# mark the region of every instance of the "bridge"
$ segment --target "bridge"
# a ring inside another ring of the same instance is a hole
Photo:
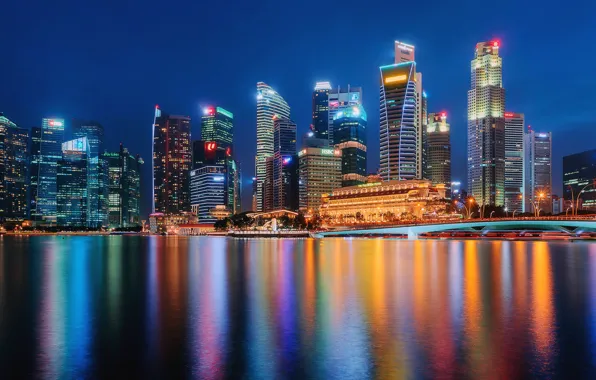
[[[561,218],[554,217],[538,218],[496,219],[468,220],[430,223],[359,228],[326,231],[317,233],[315,237],[341,237],[374,236],[406,236],[411,240],[417,239],[420,234],[448,232],[471,232],[478,233],[514,231],[549,231],[560,232],[573,235],[583,232],[596,231],[596,220],[595,216],[585,217]]]

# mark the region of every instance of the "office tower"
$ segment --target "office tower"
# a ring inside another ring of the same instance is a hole
[[[29,156],[30,160],[29,173],[28,205],[28,217],[32,220],[38,220],[42,217],[37,214],[37,201],[38,184],[39,170],[41,159],[41,143],[42,129],[39,127],[32,127],[31,132],[29,146]]]
[[[471,62],[471,88],[468,92],[468,190],[479,205],[504,205],[505,165],[505,123],[504,114],[505,94],[502,84],[502,60],[499,54],[499,45],[497,41],[477,43],[475,50],[475,57]]]
[[[299,165],[299,209],[309,216],[316,213],[321,205],[321,199],[322,195],[331,193],[333,189],[341,187],[342,175],[342,159],[340,150],[331,148],[305,147],[298,153]]]
[[[62,145],[62,157],[57,163],[57,176],[56,180],[57,190],[57,199],[56,203],[57,207],[56,216],[58,226],[67,227],[89,227],[88,171],[89,144],[86,137],[66,141]]]
[[[338,87],[329,91],[328,94],[328,133],[329,145],[333,145],[335,140],[333,134],[333,121],[336,113],[342,108],[346,106],[358,106],[362,105],[362,91],[361,87],[353,87],[348,84],[347,88]]]
[[[272,155],[271,157],[267,157],[265,164],[265,177],[262,186],[263,192],[263,196],[262,211],[270,211],[274,209],[273,195],[274,181],[274,165],[275,159]]]
[[[431,121],[429,117],[427,108],[428,106],[428,100],[427,95],[425,91],[422,92],[421,110],[422,120],[422,135],[421,139],[422,143],[422,147],[421,158],[422,168],[421,179],[428,179],[429,177],[427,170],[428,163],[427,160],[427,126]]]
[[[342,162],[342,186],[352,186],[366,182],[366,169],[367,157],[366,136],[367,116],[365,110],[360,104],[356,106],[344,106],[335,114],[333,123],[334,135],[334,148],[341,150]]]
[[[524,185],[524,114],[509,112],[505,112],[505,177],[504,181],[505,197],[505,201],[504,205],[507,212],[512,212],[516,209],[518,213],[523,211]]]
[[[426,100],[423,105],[422,74],[416,71],[415,52],[414,46],[395,41],[395,64],[380,67],[381,76],[380,93],[380,168],[379,173],[385,181],[394,180],[407,180],[423,178],[423,116]]]
[[[37,182],[36,209],[34,221],[38,224],[55,224],[57,220],[56,218],[57,204],[57,164],[62,158],[62,145],[64,137],[64,120],[53,118],[42,118],[40,149],[40,158]]]
[[[232,149],[234,132],[233,121],[234,117],[232,113],[220,107],[209,106],[204,109],[201,124],[201,140],[208,142],[213,142],[217,143],[217,146],[224,150],[228,148]]]
[[[315,138],[328,140],[329,124],[329,93],[332,89],[329,82],[317,82],[312,97],[312,123],[311,128]]]
[[[563,191],[565,202],[569,205],[573,200],[573,208],[577,208],[575,204],[579,205],[578,210],[584,210],[595,211],[596,209],[596,172],[596,149],[591,150],[566,156],[563,157]],[[578,195],[581,193],[578,200]]]
[[[27,148],[29,137],[29,131],[18,126],[0,113],[0,221],[21,221],[27,218],[27,196],[28,186],[27,182],[28,164],[28,159]]]
[[[227,175],[225,166],[221,165],[206,165],[190,171],[190,188],[192,212],[198,215],[200,223],[213,224],[217,219],[211,213],[216,207],[225,204],[226,196],[226,179]]]
[[[426,128],[427,166],[428,179],[435,185],[443,184],[445,186],[447,199],[451,197],[451,153],[450,126],[447,122],[447,115],[445,111],[440,113],[432,113],[428,115],[428,124]]]
[[[127,228],[136,227],[141,225],[140,209],[141,199],[141,167],[144,163],[139,155],[133,156],[129,152],[121,143],[120,148],[118,152],[106,152],[102,155],[102,159],[106,162],[108,167],[109,215],[109,226],[112,228]]]
[[[257,143],[256,166],[257,191],[256,195],[257,211],[263,211],[263,184],[265,179],[266,169],[266,159],[273,156],[274,152],[273,124],[274,118],[281,119],[289,119],[290,115],[290,108],[285,100],[274,90],[269,86],[262,82],[257,82]]]
[[[182,212],[190,211],[190,201],[188,177],[191,164],[190,136],[191,132],[190,125],[190,117],[164,114],[156,105],[156,110],[154,126],[153,163],[154,212],[167,214],[176,214]]]
[[[273,185],[272,197],[273,201],[273,209],[279,209],[298,210],[298,164],[296,156],[296,133],[297,127],[295,123],[288,119],[276,119],[274,121],[274,134]]]
[[[524,135],[524,155],[525,167],[523,183],[525,184],[524,212],[533,212],[532,205],[528,203],[531,202],[541,209],[541,213],[552,213],[552,136],[550,132],[546,133],[537,132],[531,129]]]
[[[89,221],[89,227],[96,228],[100,228],[108,225],[108,166],[101,156],[104,151],[103,145],[104,135],[104,129],[102,125],[96,122],[80,120],[75,119],[72,123],[73,133],[73,138],[86,138],[89,147],[88,166],[88,185]]]

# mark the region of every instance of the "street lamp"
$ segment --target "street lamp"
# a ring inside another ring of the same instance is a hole
[[[490,219],[492,219],[492,215],[493,215],[495,211],[493,211],[495,210],[491,211],[489,218]]]

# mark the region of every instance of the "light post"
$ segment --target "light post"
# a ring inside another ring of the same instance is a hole
[[[495,211],[493,211],[495,210],[491,211],[489,218],[490,219],[492,219],[492,215],[493,215]]]
[[[508,209],[509,208],[505,207],[504,210],[506,213],[506,218],[508,218]]]
[[[516,211],[519,211],[516,209],[513,211],[512,218],[515,218],[515,215]]]
[[[573,205],[569,206],[566,210],[566,217],[567,217],[569,209],[572,209],[572,217],[573,215]]]

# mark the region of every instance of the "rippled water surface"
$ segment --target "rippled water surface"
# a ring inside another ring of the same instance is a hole
[[[2,378],[113,378],[120,376],[151,378],[234,378],[257,379],[301,378],[340,379],[391,378],[514,378],[531,377],[596,378],[596,243],[360,240],[329,239],[325,240],[239,240],[223,238],[129,237],[20,237],[0,236],[0,373]]]

